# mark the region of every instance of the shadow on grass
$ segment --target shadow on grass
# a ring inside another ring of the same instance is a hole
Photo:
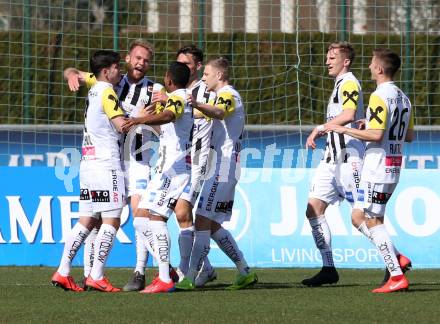
[[[266,282],[260,282],[258,283],[242,290],[260,290],[283,289],[330,289],[348,287],[353,287],[370,286],[370,284],[347,284],[329,285],[325,285],[318,287],[311,287],[305,286],[299,282],[286,283]],[[224,291],[230,284],[219,283],[217,284],[210,284],[202,288],[197,289],[194,291]]]

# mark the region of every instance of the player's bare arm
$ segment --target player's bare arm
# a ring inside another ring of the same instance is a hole
[[[340,114],[326,123],[324,125],[324,130],[327,130],[328,125],[337,125],[344,126],[354,121],[355,120],[356,110],[352,109],[344,109]]]
[[[306,149],[310,148],[314,149],[316,148],[316,144],[315,140],[320,137],[326,134],[326,131],[328,131],[330,125],[338,125],[343,126],[354,121],[355,116],[356,112],[354,109],[346,109],[342,111],[343,112],[328,122],[315,128],[312,132],[308,137],[305,145]]]
[[[198,110],[203,114],[208,117],[216,119],[223,120],[225,116],[225,110],[216,106],[198,102],[194,100],[192,96],[190,96],[191,103],[193,107],[194,108]]]
[[[384,135],[385,131],[382,129],[370,129],[362,130],[351,128],[346,127],[334,124],[329,124],[331,125],[327,125],[327,131],[334,131],[334,132],[342,134],[346,134],[355,138],[366,141],[371,142],[380,142],[382,139]]]
[[[71,67],[64,70],[64,77],[67,82],[68,82],[69,89],[74,92],[78,91],[80,87],[81,86],[85,84],[86,74],[88,72],[81,71],[75,68]]]
[[[125,119],[121,129],[125,132],[127,132],[131,127],[142,124],[153,125],[162,125],[171,122],[175,120],[175,115],[172,111],[168,110],[164,110],[164,111],[158,114],[142,115],[144,116],[135,117],[127,119]]]
[[[414,138],[414,130],[412,129],[408,129],[405,137],[405,142],[412,142]]]
[[[122,126],[125,122],[126,120],[122,114],[111,119],[112,124],[113,124],[118,132],[121,133],[123,132]]]

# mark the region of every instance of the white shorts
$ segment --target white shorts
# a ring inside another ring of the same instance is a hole
[[[190,180],[190,173],[182,173],[171,176],[173,177],[169,177],[164,173],[156,173],[153,177],[141,197],[138,208],[147,209],[153,214],[168,218],[172,216],[173,212],[178,200],[184,189],[188,184]]]
[[[386,205],[388,201],[393,193],[398,183],[374,183],[365,181],[361,181],[356,202],[355,203],[354,208],[364,211],[368,218],[384,217],[385,213]]]
[[[233,205],[234,203],[235,189],[239,176],[236,171],[240,172],[240,165],[235,161],[230,161],[229,166],[229,173],[227,177],[221,176],[219,172],[221,163],[217,162],[215,175],[205,180],[199,199],[196,214],[208,218],[217,223],[221,224],[231,219]]]
[[[127,197],[130,197],[136,194],[141,195],[145,190],[147,186],[151,179],[151,169],[150,165],[138,163],[134,161],[130,161],[130,162],[126,164],[126,169],[124,173],[125,175],[125,184],[127,193]]]
[[[332,164],[321,161],[316,170],[315,175],[311,183],[309,194],[309,198],[315,198],[323,201],[329,204],[346,199],[352,206],[356,200],[357,194],[357,189],[359,188],[361,171],[362,169],[362,160],[356,157],[351,157],[347,163],[336,164]]]
[[[186,187],[180,198],[190,202],[192,206],[194,206],[200,192],[204,180],[207,173],[208,163],[211,149],[210,144],[212,133],[212,123],[208,122],[209,123],[198,124],[194,124],[194,127],[199,127],[197,131],[195,131],[193,142],[191,149],[191,180],[187,189]]]
[[[124,176],[121,170],[113,169],[112,170],[86,167],[81,167],[80,172],[80,191],[79,212],[80,216],[93,217],[99,217],[98,213],[120,209],[122,209],[125,204],[125,193]]]

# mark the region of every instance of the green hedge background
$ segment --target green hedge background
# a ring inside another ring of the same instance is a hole
[[[232,82],[242,96],[246,106],[248,124],[269,124],[306,125],[322,123],[328,98],[333,87],[333,80],[328,77],[325,62],[326,49],[329,43],[335,40],[334,34],[312,33],[286,34],[281,33],[255,34],[234,33],[230,34],[206,34],[203,44],[206,58],[221,55],[228,57],[232,65]],[[113,38],[110,31],[84,35],[40,32],[32,31],[30,41],[31,57],[29,69],[24,68],[24,35],[20,32],[0,32],[0,55],[1,59],[0,74],[0,124],[73,124],[82,122],[85,89],[76,94],[69,91],[63,79],[63,69],[72,66],[88,71],[88,58],[95,49],[113,49]],[[374,90],[375,84],[371,81],[368,67],[373,49],[377,47],[390,47],[402,55],[403,71],[397,77],[398,85],[407,92],[415,108],[417,125],[440,125],[440,115],[440,36],[416,35],[411,39],[410,58],[406,59],[401,35],[351,35],[349,40],[355,47],[357,54],[352,70],[361,81],[364,91],[364,104],[368,103],[368,95]],[[161,82],[167,64],[175,58],[175,52],[180,46],[197,41],[197,35],[161,33],[144,35],[126,33],[119,36],[119,47],[121,54],[125,54],[129,42],[140,36],[154,44],[155,54],[148,76],[156,81]],[[24,82],[26,74],[30,80],[29,107],[28,119],[25,119]]]

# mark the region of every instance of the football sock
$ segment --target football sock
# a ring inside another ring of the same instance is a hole
[[[203,259],[202,271],[203,269],[203,271],[207,271],[209,272],[213,268],[207,256]]]
[[[211,236],[220,248],[235,264],[240,274],[245,275],[249,273],[249,268],[241,250],[239,249],[235,240],[229,231],[228,231],[222,227],[221,228],[211,235]]]
[[[189,266],[190,258],[194,240],[194,228],[192,225],[191,227],[185,228],[180,228],[180,231],[178,240],[180,255],[180,260],[179,269],[185,274],[187,273]]]
[[[371,235],[370,231],[367,226],[365,220],[358,228],[358,230],[368,238],[373,245],[375,245],[375,244]],[[400,253],[394,245],[393,244],[394,252],[396,255],[400,255]]]
[[[95,227],[90,232],[84,243],[84,254],[83,258],[84,264],[84,277],[87,278],[90,274],[91,269],[93,265],[94,253],[94,242],[96,238],[98,231],[99,230]]]
[[[170,260],[169,262],[170,244],[171,244],[168,230],[166,222],[160,221],[151,221],[150,219],[149,226],[152,231],[154,251],[157,252],[155,256],[158,265],[159,271],[159,276],[160,280],[167,283],[171,281],[169,274],[170,269],[169,268]]]
[[[395,276],[402,275],[402,272],[398,262],[396,254],[395,255],[393,244],[387,231],[384,224],[372,227],[369,229],[374,242],[379,252],[382,257],[387,268],[391,276]]]
[[[116,228],[109,224],[102,224],[95,240],[95,249],[94,253],[95,255],[92,269],[90,275],[93,280],[101,280],[104,276],[104,267],[107,260],[115,239],[117,230]]]
[[[189,269],[185,277],[194,283],[194,281],[202,265],[203,261],[209,252],[210,248],[210,239],[211,233],[209,229],[204,231],[195,231],[194,236],[194,242],[191,254]]]
[[[365,236],[366,236],[369,241],[373,244],[374,244],[373,239],[372,239],[370,231],[367,226],[365,221],[357,228],[359,232],[360,232]]]
[[[133,226],[135,230],[136,248],[136,264],[135,271],[137,271],[144,276],[145,272],[145,268],[148,257],[148,251],[147,247],[151,243],[149,243],[145,234],[144,233],[151,232],[148,227],[149,219],[145,217],[134,217],[133,222]]]
[[[66,276],[70,274],[71,267],[71,263],[85,239],[86,239],[90,232],[88,229],[79,222],[77,222],[71,231],[65,242],[63,253],[58,270],[57,270],[62,276]]]
[[[330,267],[334,267],[334,263],[333,258],[331,246],[331,233],[328,224],[324,215],[308,219],[312,229],[312,233],[316,246],[319,250],[322,256],[323,266]]]

